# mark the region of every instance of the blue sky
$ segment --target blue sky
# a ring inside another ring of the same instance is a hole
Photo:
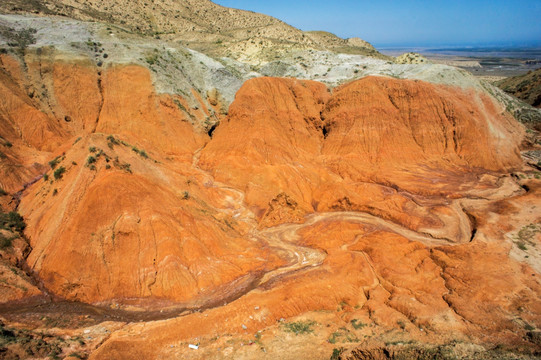
[[[326,30],[345,38],[350,37],[360,37],[379,47],[392,46],[498,45],[541,45],[541,0],[361,0],[339,0],[333,1],[305,0],[214,0],[214,2],[224,6],[254,11],[273,16],[303,30]]]

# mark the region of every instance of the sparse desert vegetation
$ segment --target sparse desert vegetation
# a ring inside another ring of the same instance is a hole
[[[125,359],[157,358],[294,359],[423,358],[462,359],[516,358],[530,360],[538,356],[541,323],[539,274],[541,270],[539,207],[541,192],[540,112],[465,70],[431,62],[413,53],[398,60],[381,54],[367,42],[357,38],[343,39],[324,31],[305,32],[265,15],[224,8],[208,1],[117,2],[89,0],[83,4],[69,0],[33,1],[11,0],[0,3],[0,253],[0,358]]]

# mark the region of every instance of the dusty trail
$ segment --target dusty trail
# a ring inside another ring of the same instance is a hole
[[[417,241],[429,247],[457,245],[471,240],[471,233],[464,233],[461,239],[443,239],[427,233],[414,231],[388,220],[383,219],[368,213],[348,211],[336,212],[314,213],[306,216],[304,223],[298,224],[285,223],[258,231],[258,224],[255,214],[245,205],[245,195],[242,191],[215,180],[212,175],[197,166],[203,146],[194,153],[192,167],[202,175],[204,186],[218,189],[224,196],[221,203],[225,207],[215,207],[216,210],[227,214],[236,220],[248,224],[249,230],[247,236],[265,246],[276,250],[286,261],[286,265],[262,274],[251,286],[235,289],[227,296],[229,302],[241,297],[256,289],[266,287],[274,279],[296,273],[300,270],[308,271],[321,265],[327,256],[322,250],[299,245],[301,230],[321,222],[345,222],[362,224],[382,230],[398,234],[412,241]],[[58,300],[48,300],[38,299],[37,302],[4,306],[0,306],[0,314],[23,317],[27,314],[88,314],[98,322],[112,320],[130,322],[161,320],[190,314],[196,311],[222,306],[223,300],[210,302],[202,305],[170,307],[162,310],[131,311],[119,309],[113,309],[81,303]],[[467,196],[466,198],[455,200],[452,205],[461,208],[467,203],[479,203],[517,195],[516,185],[509,177],[499,188],[488,193],[483,193],[481,197]],[[374,274],[375,282],[363,288],[364,291],[379,285],[379,279],[368,256],[362,253]],[[467,215],[462,211],[458,219],[461,224],[469,221]],[[347,250],[353,244],[343,244],[342,249]],[[470,229],[469,223],[464,225],[466,229]]]

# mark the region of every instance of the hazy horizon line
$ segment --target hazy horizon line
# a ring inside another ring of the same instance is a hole
[[[541,43],[513,43],[505,42],[507,43],[494,42],[474,43],[470,42],[458,43],[390,43],[384,43],[370,42],[373,46],[379,49],[388,49],[413,48],[436,49],[452,49],[471,48],[480,49],[487,48],[485,49],[496,48],[519,49],[532,49],[541,48]]]

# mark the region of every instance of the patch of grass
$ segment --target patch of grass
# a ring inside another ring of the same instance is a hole
[[[146,55],[145,60],[147,64],[151,66],[158,63],[159,56],[158,51],[157,49],[154,49],[154,52],[150,54]]]
[[[518,232],[515,237],[515,243],[520,250],[525,251],[527,250],[527,245],[535,246],[534,238],[538,232],[541,232],[541,226],[534,224],[528,224],[530,225],[523,226]]]
[[[53,175],[56,181],[62,178],[64,173],[66,172],[66,169],[62,166],[60,167],[54,171]]]
[[[25,222],[21,215],[14,211],[7,213],[0,213],[0,228],[8,230],[20,232],[24,230],[26,226]]]
[[[129,173],[132,173],[131,166],[129,163],[121,163],[117,156],[113,162],[113,166],[116,168],[123,170]]]
[[[35,35],[37,32],[37,30],[33,28],[18,30],[4,26],[0,26],[0,35],[7,39],[8,46],[16,48],[20,51],[21,54],[24,54],[24,50],[30,45],[34,44],[36,41]]]
[[[342,331],[336,331],[332,333],[328,340],[329,343],[334,344],[339,341],[342,342],[356,342],[360,340],[353,334],[350,331],[344,328],[341,328]]]
[[[342,347],[338,348],[334,348],[332,354],[330,358],[330,360],[338,360],[340,359],[340,355],[344,352],[345,349]]]
[[[526,241],[530,242],[532,240],[536,233],[540,232],[541,230],[539,226],[535,224],[530,224],[523,227],[519,231],[517,235],[518,239],[522,241]]]
[[[0,347],[4,347],[9,344],[17,344],[18,347],[28,355],[23,358],[38,358],[42,359],[48,357],[54,359],[59,359],[58,355],[62,353],[61,345],[63,338],[52,335],[47,335],[41,332],[35,332],[21,329],[7,328],[0,322]],[[9,358],[20,358],[18,357],[8,357]]]
[[[304,321],[292,322],[283,324],[285,331],[295,333],[296,335],[303,334],[311,333],[313,332],[313,328],[312,328],[316,323],[313,321],[307,320],[309,321]]]
[[[0,345],[5,345],[16,341],[17,338],[15,332],[10,329],[4,328],[4,325],[0,323]]]
[[[399,340],[395,341],[389,341],[385,342],[386,347],[387,346],[402,345],[408,345],[413,344],[416,342],[413,340],[407,340],[405,341]]]
[[[68,355],[71,357],[72,357],[83,360],[86,359],[87,359],[87,355],[83,353],[79,352],[75,352]]]
[[[353,328],[356,329],[360,329],[366,326],[367,325],[363,323],[358,319],[352,319],[350,322]]]
[[[12,246],[12,241],[17,238],[17,236],[13,236],[7,237],[4,235],[0,233],[0,250],[7,248]]]

